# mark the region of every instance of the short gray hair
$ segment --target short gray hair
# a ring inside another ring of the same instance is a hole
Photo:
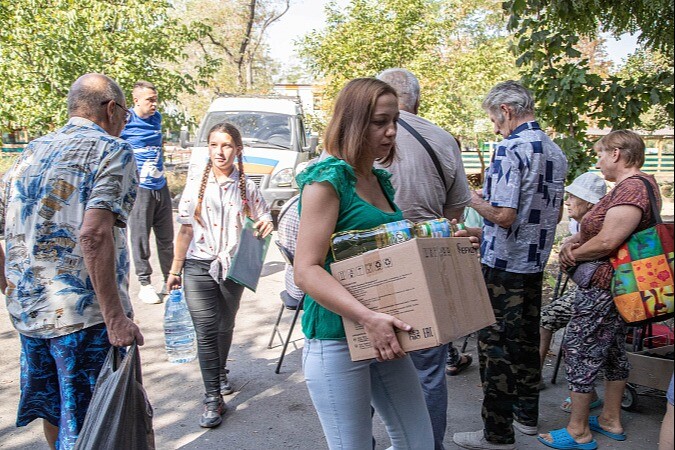
[[[496,115],[498,119],[503,120],[503,115],[500,110],[500,105],[505,104],[512,108],[514,115],[518,118],[525,116],[534,114],[534,100],[530,92],[519,83],[513,80],[509,80],[495,85],[486,96],[482,104],[482,108],[489,113]]]
[[[376,78],[387,83],[395,89],[399,98],[399,104],[403,106],[405,110],[414,111],[415,107],[418,103],[420,96],[420,85],[418,79],[408,70],[400,68],[391,68],[385,70],[378,74]]]
[[[90,119],[101,118],[103,109],[102,103],[112,100],[122,105],[125,105],[125,97],[119,85],[112,79],[102,74],[92,73],[88,73],[78,78],[73,84],[70,89],[67,97],[68,111],[69,117],[78,116]]]

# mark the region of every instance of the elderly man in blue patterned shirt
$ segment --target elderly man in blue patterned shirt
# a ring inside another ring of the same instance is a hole
[[[541,129],[534,116],[534,102],[530,92],[513,80],[495,85],[482,103],[493,124],[495,133],[505,138],[498,145],[486,174],[483,192],[474,192],[471,205],[483,218],[481,254],[484,276],[497,322],[479,332],[479,356],[484,395],[482,410],[484,430],[454,434],[453,441],[461,447],[472,449],[515,449],[514,427],[525,434],[536,435],[538,416],[538,386],[541,374],[538,350],[539,338],[539,321],[543,272],[550,253],[562,211],[567,161],[562,151]]]
[[[87,74],[75,81],[68,94],[69,121],[63,128],[30,142],[0,186],[0,228],[4,233],[7,251],[7,259],[0,247],[0,288],[7,297],[7,310],[21,340],[21,394],[16,426],[24,426],[38,418],[43,418],[45,435],[51,448],[71,449],[75,444],[90,402],[96,380],[111,345],[122,347],[134,343],[143,344],[143,337],[133,320],[128,291],[129,262],[126,241],[125,226],[136,196],[137,176],[133,152],[129,144],[118,138],[129,114],[122,91],[112,79],[100,74]]]

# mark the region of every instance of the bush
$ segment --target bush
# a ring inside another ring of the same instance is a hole
[[[183,171],[174,171],[166,171],[165,174],[167,180],[167,184],[169,188],[172,198],[181,195],[185,187],[186,183],[187,172]]]

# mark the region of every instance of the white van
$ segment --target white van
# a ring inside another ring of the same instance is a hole
[[[220,122],[227,121],[237,126],[242,135],[244,146],[244,170],[247,176],[255,181],[272,211],[275,218],[284,204],[299,191],[294,180],[297,166],[313,157],[316,149],[316,139],[308,139],[313,143],[309,144],[304,124],[302,107],[299,98],[280,96],[221,96],[213,101],[201,123],[194,144],[188,144],[182,139],[181,145],[185,147],[193,145],[190,164],[204,165],[208,159],[207,142],[208,132],[212,126]]]

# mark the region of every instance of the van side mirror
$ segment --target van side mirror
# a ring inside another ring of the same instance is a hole
[[[308,152],[312,155],[315,155],[317,151],[318,141],[318,135],[314,133],[310,135],[309,139],[308,146],[303,148],[303,150]]]
[[[194,143],[193,142],[189,142],[189,132],[186,130],[181,130],[179,136],[179,142],[181,147],[184,148],[193,147]]]

